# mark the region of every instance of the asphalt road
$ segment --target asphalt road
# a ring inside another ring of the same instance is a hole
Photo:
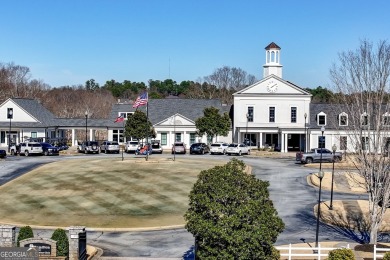
[[[253,173],[258,179],[269,181],[269,192],[279,215],[285,223],[286,229],[279,235],[276,245],[282,245],[292,243],[315,242],[316,224],[316,219],[313,212],[313,208],[318,199],[318,189],[308,184],[305,178],[315,170],[306,168],[299,164],[295,163],[294,158],[258,158],[244,156],[239,158],[252,167]],[[193,252],[194,240],[191,234],[184,229],[163,230],[142,232],[112,232],[90,231],[87,226],[87,234],[88,244],[102,248],[104,252],[103,256],[132,257],[169,257],[189,259],[193,259]],[[120,156],[122,155],[92,155],[45,157],[26,157],[12,156],[0,161],[0,185],[38,166],[52,161],[82,158],[86,156]],[[366,235],[343,229],[320,224],[319,241],[328,241],[360,242]],[[202,156],[192,155],[175,155],[179,158],[183,156],[201,161],[207,158],[229,160],[230,156],[206,155]],[[334,200],[366,199],[366,196],[350,194],[334,193]],[[35,236],[50,237],[53,230],[34,230]],[[330,200],[330,192],[323,189],[322,200]],[[161,157],[171,157],[171,155],[151,155]],[[125,154],[125,159],[134,155]]]

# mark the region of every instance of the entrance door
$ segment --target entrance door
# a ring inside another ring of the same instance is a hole
[[[303,145],[303,143],[301,141],[301,134],[288,134],[288,151],[302,151]]]

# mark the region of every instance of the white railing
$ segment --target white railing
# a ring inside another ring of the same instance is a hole
[[[288,247],[276,246],[275,248],[280,252],[280,256],[283,257],[288,257],[288,260],[295,259],[302,259],[300,258],[292,258],[295,257],[315,257],[319,260],[321,260],[321,257],[328,257],[329,250],[330,251],[340,248],[332,248],[322,247],[321,248],[320,243],[317,248],[313,247],[293,247],[290,243]],[[306,253],[301,252],[303,251],[311,251],[311,254],[310,252]],[[302,251],[298,253],[296,253],[292,252],[295,251]],[[348,243],[346,248],[349,248],[349,244]],[[289,251],[286,254],[285,251]],[[341,248],[345,248],[346,247],[339,247]]]
[[[377,245],[374,245],[374,258],[372,259],[376,260],[378,258],[383,258],[384,256],[384,254],[379,254],[376,252],[389,252],[390,250],[390,248],[378,248]]]

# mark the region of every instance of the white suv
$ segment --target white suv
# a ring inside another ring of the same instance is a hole
[[[42,145],[38,142],[26,142],[20,144],[20,155],[23,155],[28,156],[31,154],[36,154],[41,155],[43,154],[43,150]]]
[[[139,147],[139,142],[137,141],[127,141],[125,147],[125,152],[127,153],[131,153],[131,152],[135,153]]]
[[[218,142],[211,144],[210,147],[210,154],[226,154],[226,150],[229,145],[228,143]]]

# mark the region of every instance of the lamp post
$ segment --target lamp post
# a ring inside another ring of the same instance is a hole
[[[176,130],[175,117],[175,113],[173,117],[174,131],[174,136],[173,140],[174,138],[173,142],[174,140],[173,145],[173,152],[174,156],[173,161],[175,161],[176,149],[175,145],[176,139]]]
[[[323,134],[324,135],[325,128],[323,125],[321,128],[321,142],[320,153],[321,151],[320,158],[320,168],[319,170],[321,173],[322,169],[322,160],[323,148],[325,148],[321,146],[325,146],[323,136],[324,138]]]
[[[307,152],[307,142],[308,144],[307,135],[307,121],[306,123],[307,118],[307,114],[305,111],[304,115],[305,121],[305,147],[304,152]]]
[[[322,171],[321,170],[318,174],[318,178],[320,179],[319,194],[318,204],[317,209],[317,218],[316,233],[315,248],[318,248],[318,243],[319,227],[319,223],[321,215],[320,207],[321,203],[321,196],[322,180],[324,176],[324,172]]]
[[[87,142],[87,135],[88,121],[88,111],[85,111],[85,128],[86,126],[85,131],[85,142]]]
[[[333,162],[332,171],[331,188],[331,197],[329,209],[332,210],[333,210],[333,193],[334,177],[334,169],[335,157],[335,153],[337,148],[335,144],[333,144],[332,149],[333,153],[333,157],[332,164]]]
[[[11,121],[13,117],[13,108],[7,108],[7,117],[10,121],[9,127],[8,140],[8,153],[10,153],[11,141]]]
[[[244,143],[248,145],[248,141],[247,143],[248,139],[248,127],[249,117],[249,113],[246,113],[247,122],[246,123],[246,132],[244,140]]]

